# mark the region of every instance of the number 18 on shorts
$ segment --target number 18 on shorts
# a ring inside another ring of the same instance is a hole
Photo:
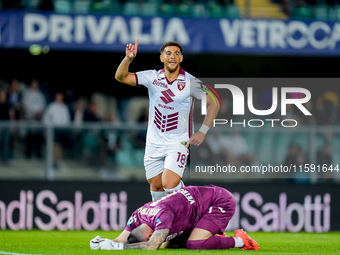
[[[168,169],[176,173],[182,178],[186,167],[188,155],[190,150],[181,144],[178,145],[174,145],[159,147],[146,146],[144,160],[144,164],[146,172],[146,178],[149,179],[154,177],[158,175],[163,172],[164,168]]]

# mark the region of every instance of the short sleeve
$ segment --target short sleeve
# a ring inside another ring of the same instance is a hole
[[[131,216],[127,222],[126,227],[125,225],[125,230],[130,231],[131,233],[131,231],[141,225],[140,224],[140,223],[137,217],[137,209]]]
[[[162,229],[169,229],[172,227],[174,219],[175,218],[173,213],[167,210],[168,211],[164,211],[159,214],[158,215],[157,219],[156,219],[154,231]]]
[[[191,96],[199,100],[201,100],[204,95],[206,94],[205,89],[206,91],[206,88],[201,80],[194,78],[192,78],[191,81]]]
[[[135,74],[136,76],[136,84],[138,85],[142,85],[148,88],[151,83],[154,76],[154,72],[157,72],[154,70],[147,70],[145,71],[136,72]]]

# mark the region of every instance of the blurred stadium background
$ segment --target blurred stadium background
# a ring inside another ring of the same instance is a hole
[[[129,87],[118,83],[114,78],[115,70],[124,56],[125,43],[134,42],[135,34],[141,37],[138,55],[130,67],[131,71],[162,68],[158,50],[165,37],[177,40],[185,46],[183,68],[197,77],[233,77],[237,78],[296,77],[334,78],[339,76],[340,44],[340,2],[334,0],[120,0],[0,0],[0,105],[1,109],[0,138],[0,229],[92,229],[115,230],[123,228],[128,215],[136,207],[149,200],[149,193],[145,178],[143,165],[148,101],[146,89]],[[322,232],[340,229],[340,224],[335,215],[340,212],[338,193],[340,178],[339,172],[328,172],[327,175],[297,178],[255,179],[240,179],[217,178],[210,181],[234,191],[239,203],[238,215],[230,228],[242,227],[250,231],[293,231]],[[252,132],[246,129],[241,132],[246,148],[247,159],[265,164],[299,164],[310,163],[334,165],[340,164],[340,87],[321,86],[308,88],[312,93],[313,118],[305,119],[292,109],[288,115],[298,119],[303,128],[290,132],[281,130]],[[72,217],[60,217],[60,223],[51,224],[54,215],[71,208],[58,204],[63,201],[72,201]],[[98,220],[103,203],[112,214],[108,225]],[[255,95],[258,102],[267,98],[269,94],[264,90]],[[48,119],[57,112],[59,122],[53,123]],[[191,181],[188,170],[184,178],[187,184],[200,182]],[[57,110],[51,109],[55,101],[64,102]],[[54,208],[55,214],[43,210],[43,206]],[[271,212],[274,216],[261,220],[266,212]],[[232,160],[238,162],[243,159],[235,155]],[[220,151],[231,149],[220,144]],[[259,214],[253,214],[251,208],[257,208]],[[228,136],[230,132],[223,132],[222,136]],[[31,215],[41,217],[41,222]]]

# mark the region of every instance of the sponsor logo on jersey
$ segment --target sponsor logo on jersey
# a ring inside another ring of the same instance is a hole
[[[180,189],[179,192],[180,193],[185,196],[185,198],[189,201],[190,205],[194,203],[195,203],[195,201],[193,197],[192,196],[189,191],[182,189]]]
[[[157,128],[163,132],[167,132],[172,130],[177,129],[178,125],[178,117],[179,113],[178,112],[171,114],[167,115],[163,115],[155,106],[154,122]]]
[[[180,82],[180,80],[177,84],[177,86],[179,90],[180,91],[181,91],[185,88],[186,84],[186,82]]]
[[[136,216],[132,216],[132,218],[131,216],[127,223],[127,226],[130,226],[132,223],[137,221],[137,220]]]
[[[156,221],[156,225],[154,226],[157,226],[162,223],[160,219],[158,218]]]
[[[170,103],[174,101],[172,98],[173,97],[176,95],[169,89],[161,92],[163,95],[163,96],[159,98],[166,104]]]
[[[152,84],[163,88],[168,88],[168,85],[159,81],[156,79],[155,78]]]
[[[162,104],[158,104],[159,107],[162,108],[167,109],[174,110],[174,107]]]

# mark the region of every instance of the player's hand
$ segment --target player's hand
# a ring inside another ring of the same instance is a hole
[[[90,241],[90,246],[92,250],[96,250],[101,248],[99,246],[100,242],[101,242],[105,240],[106,239],[99,237],[101,236],[97,236],[91,240]]]
[[[106,240],[100,243],[100,249],[103,250],[123,250],[124,248],[124,244],[115,242],[111,240],[107,239]]]
[[[191,136],[191,137],[186,145],[187,149],[190,145],[200,146],[202,142],[203,142],[205,138],[205,134],[199,131],[197,132]]]
[[[136,41],[135,45],[131,44],[132,43],[128,44],[127,43],[126,50],[126,57],[132,60],[132,59],[136,57],[137,53],[139,39],[137,38],[136,37]]]
[[[90,246],[92,250],[99,250],[97,249],[104,250],[120,250],[124,249],[124,244],[112,241],[112,240],[104,238],[99,237],[101,236],[96,236],[95,238],[90,241]]]

